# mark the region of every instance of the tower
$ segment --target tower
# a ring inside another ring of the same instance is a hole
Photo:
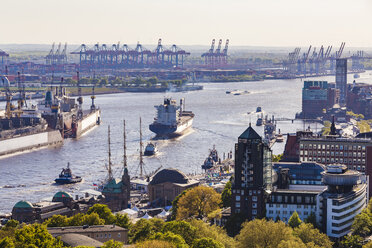
[[[347,92],[346,93],[347,87],[347,59],[345,58],[341,58],[343,59],[337,59],[336,62],[336,88],[340,90],[340,104],[341,106],[345,106],[346,102]]]
[[[238,143],[235,144],[235,175],[232,190],[232,207],[231,205],[232,214],[240,213],[246,219],[251,220],[258,217],[265,217],[265,198],[267,194],[266,192],[272,188],[272,167],[271,160],[272,152],[268,145],[264,143],[262,139],[250,125],[238,138]]]

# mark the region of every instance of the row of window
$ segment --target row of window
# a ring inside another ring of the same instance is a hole
[[[103,233],[98,234],[97,232],[96,237],[97,238],[104,238],[102,237],[107,238],[111,238],[111,233],[107,234],[108,233],[103,234]],[[119,233],[116,235],[120,238],[121,237],[121,233]],[[94,234],[93,233],[92,238],[94,238]],[[90,237],[89,233],[87,236]]]
[[[316,153],[316,151],[300,150],[300,155],[312,155],[317,156],[315,155],[322,156],[328,156],[326,157],[333,156],[331,157],[335,156],[338,157],[338,156],[343,157],[351,157],[349,158],[356,157],[354,158],[360,157],[358,158],[364,157],[366,156],[365,152],[332,152],[326,151],[328,152],[322,151],[324,152],[318,151]]]
[[[280,210],[276,210],[275,213],[276,214],[278,215],[282,213],[283,215],[287,215],[289,213],[291,215],[295,212],[293,211],[289,211],[285,210],[281,211]],[[304,216],[308,216],[310,213],[306,211],[303,212]],[[269,210],[269,214],[274,214],[274,211],[273,210]],[[301,211],[297,211],[296,209],[296,211],[300,216],[302,213]]]
[[[366,150],[366,146],[364,145],[332,145],[326,144],[328,145],[322,144],[305,144],[301,143],[300,145],[300,149],[304,149],[302,148],[308,149],[306,148],[312,149],[333,150],[345,150],[345,151],[349,150],[360,151],[360,150],[364,151]]]
[[[314,203],[315,201],[315,197],[309,196],[304,196],[306,197],[300,196],[296,196],[296,197],[292,195],[293,196],[284,195],[286,196],[278,195],[273,195],[275,194],[271,195],[271,201],[281,203],[281,202],[288,203],[308,203],[306,204]]]
[[[304,209],[313,208],[313,206],[305,205],[297,205],[297,209],[301,209],[303,207]],[[281,205],[283,208],[287,208],[289,206],[286,204],[275,204],[276,209],[277,208],[281,208]],[[269,207],[272,207],[270,208],[274,207],[274,204],[269,204]]]
[[[365,159],[345,159],[339,158],[341,159],[335,158],[330,158],[332,159],[326,158],[306,157],[302,156],[301,159],[301,161],[305,162],[309,161],[310,162],[317,162],[325,164],[326,163],[343,163],[349,165],[356,164],[354,165],[360,164],[365,165],[366,163]],[[365,166],[360,167],[360,165],[358,170],[365,170]],[[356,167],[353,169],[356,170]],[[351,167],[348,168],[351,169]]]

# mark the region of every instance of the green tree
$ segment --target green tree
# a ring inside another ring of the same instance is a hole
[[[299,227],[295,228],[294,227],[293,235],[297,237],[302,240],[303,243],[307,245],[311,243],[312,243],[317,246],[327,248],[332,248],[333,243],[331,242],[326,234],[320,232],[318,229],[314,228],[312,224],[306,223],[302,223]]]
[[[69,218],[68,219],[68,224],[66,225],[71,226],[80,226],[84,225],[83,220],[83,218],[84,214],[80,213],[77,214]]]
[[[206,186],[197,186],[187,191],[185,195],[181,197],[178,201],[177,219],[181,220],[184,219],[188,219],[196,217],[197,218],[202,219],[208,216],[208,214],[218,209],[221,203],[222,203],[221,199],[221,195],[217,193],[214,189]]]
[[[279,243],[278,248],[310,248],[312,247],[307,247],[301,240],[297,238],[292,238],[294,239],[287,240],[283,240]]]
[[[159,240],[148,240],[143,242],[135,244],[135,247],[138,248],[175,248],[177,247],[173,244],[167,241]]]
[[[209,238],[200,238],[195,240],[192,246],[192,248],[224,248],[224,245],[217,241],[213,239]]]
[[[110,209],[109,209],[107,205],[101,204],[96,204],[94,205],[88,209],[87,213],[89,214],[93,213],[93,212],[98,214],[100,218],[104,220],[105,222],[105,224],[111,224],[115,223],[116,220],[115,215],[113,215]]]
[[[236,243],[234,239],[232,237],[228,236],[226,230],[216,225],[211,225],[204,222],[200,220],[192,219],[189,223],[194,227],[196,228],[196,234],[195,238],[197,239],[202,238],[210,238],[215,240],[223,244],[224,247],[229,248],[234,248],[236,247]]]
[[[158,83],[158,80],[156,76],[149,78],[148,81],[149,82],[153,85],[154,85]]]
[[[63,246],[62,242],[52,237],[47,230],[45,225],[35,224],[31,225],[27,225],[15,231],[15,239],[14,243],[16,248],[28,248],[32,247],[39,248],[51,248],[49,247],[58,248],[62,248]]]
[[[235,236],[240,232],[242,224],[243,224],[244,220],[244,216],[240,213],[232,213],[230,217],[228,219],[225,225],[226,230],[229,236]]]
[[[103,87],[108,85],[108,79],[106,78],[102,78],[99,83],[100,86]]]
[[[348,236],[348,235],[344,237],[344,238],[341,242],[341,247],[344,248],[362,248],[363,244],[363,238],[357,235],[352,235]]]
[[[90,214],[84,215],[82,219],[82,221],[83,225],[87,225],[91,226],[96,225],[101,225],[105,224],[105,220],[101,219],[97,213],[93,212]]]
[[[172,202],[172,207],[170,211],[171,211],[171,220],[176,220],[178,209],[178,202],[180,198],[186,194],[187,189],[186,189],[177,196],[175,198]]]
[[[295,210],[294,212],[290,218],[288,222],[288,225],[293,228],[298,227],[302,222],[300,218],[299,217],[298,213]]]
[[[159,240],[167,241],[173,244],[178,248],[187,248],[189,247],[184,240],[181,235],[172,233],[173,232],[165,232],[164,234],[160,232],[157,232],[152,238],[152,239]]]
[[[363,246],[363,248],[372,248],[372,241],[369,241],[368,243]]]
[[[19,225],[19,221],[12,219],[10,221],[9,219],[5,225],[5,228],[15,228]]]
[[[121,242],[113,240],[108,240],[110,241],[105,242],[103,246],[101,247],[104,248],[122,248],[124,244]]]
[[[132,226],[129,231],[129,239],[130,243],[135,243],[147,240],[148,239],[156,233],[161,231],[164,225],[164,221],[156,218],[154,218],[149,220],[141,219],[138,221],[133,225]]]
[[[237,247],[246,248],[269,247],[277,247],[282,240],[289,240],[293,239],[292,229],[282,222],[267,221],[264,219],[255,219],[255,220],[243,223],[242,228],[240,232],[236,237],[238,243]]]
[[[369,209],[364,209],[361,213],[356,216],[352,225],[352,228],[353,234],[365,237],[370,235],[372,230],[372,215]]]
[[[131,224],[130,220],[127,214],[120,214],[118,213],[114,216],[116,217],[116,221],[115,223],[116,225],[124,228],[129,229]]]
[[[232,185],[231,181],[228,181],[226,184],[224,189],[221,195],[223,206],[224,207],[230,207],[231,205],[231,201],[232,195],[231,191]]]
[[[316,220],[316,216],[314,212],[311,212],[309,216],[304,220],[305,223],[309,223],[313,225],[315,227],[319,226],[318,225]]]
[[[0,248],[15,248],[15,246],[13,241],[10,237],[6,237],[0,240]]]
[[[280,162],[283,158],[283,152],[282,154],[274,155],[272,155],[272,162]]]
[[[171,222],[166,222],[162,230],[163,233],[170,232],[181,235],[185,241],[188,245],[191,245],[195,237],[196,233],[196,228],[194,227],[189,223],[185,221],[169,221]]]
[[[53,216],[44,222],[44,224],[48,227],[64,227],[69,225],[69,221],[67,216],[57,215],[53,215]]]

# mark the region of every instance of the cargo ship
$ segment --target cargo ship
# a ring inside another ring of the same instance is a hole
[[[194,114],[192,111],[185,111],[185,101],[183,97],[180,101],[179,107],[174,99],[169,98],[165,98],[163,104],[155,106],[157,110],[157,117],[155,118],[153,123],[149,125],[149,129],[153,132],[157,134],[157,136],[170,136],[174,135],[178,136],[183,134],[183,132],[191,127],[193,122]]]

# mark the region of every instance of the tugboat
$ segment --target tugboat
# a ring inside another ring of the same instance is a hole
[[[72,174],[70,167],[70,166],[69,162],[66,169],[63,168],[59,176],[59,178],[56,178],[55,181],[58,184],[68,184],[77,183],[82,181],[82,179],[80,176],[76,176]]]
[[[155,118],[153,123],[148,126],[150,130],[155,133],[159,136],[176,135],[181,135],[184,131],[192,126],[194,115],[191,111],[185,111],[185,102],[183,97],[180,101],[180,106],[177,106],[176,101],[169,98],[165,98],[164,103],[155,107],[157,110],[157,118]]]
[[[212,168],[218,163],[220,163],[220,159],[219,159],[217,150],[215,149],[215,145],[213,145],[213,149],[209,151],[209,155],[205,160],[202,166],[201,165],[202,169],[207,170]]]
[[[281,134],[280,130],[279,128],[279,132],[276,137],[276,142],[282,143],[283,141],[284,143],[284,137],[282,133]]]
[[[259,105],[256,110],[257,114],[259,112],[262,112],[262,109]]]
[[[150,142],[150,143],[147,144],[145,148],[144,155],[147,156],[152,156],[156,154],[157,153],[157,149],[155,144]]]
[[[263,119],[260,117],[257,118],[256,126],[262,126],[263,122]]]

